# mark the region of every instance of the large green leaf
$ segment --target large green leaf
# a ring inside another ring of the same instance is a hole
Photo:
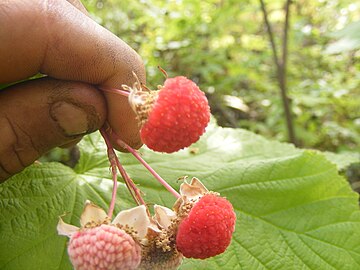
[[[346,180],[338,174],[336,165],[331,163],[319,152],[299,150],[290,145],[267,140],[252,133],[242,130],[227,129],[211,126],[205,136],[190,148],[171,155],[155,153],[145,148],[140,151],[144,159],[176,189],[179,185],[177,178],[185,175],[199,177],[209,189],[219,192],[231,201],[237,214],[237,224],[232,244],[224,254],[208,260],[186,260],[180,269],[341,269],[348,270],[360,269],[360,214],[357,194],[351,190]],[[63,219],[77,226],[84,201],[88,198],[106,209],[111,195],[111,182],[105,146],[98,134],[94,134],[85,138],[81,143],[81,159],[74,170],[57,163],[35,164],[0,186],[0,269],[9,270],[16,269],[71,269],[66,253],[66,238],[57,235],[56,228],[58,216],[67,213]],[[130,175],[145,194],[145,200],[150,203],[156,203],[171,207],[175,200],[130,154],[119,154],[120,158]],[[116,212],[134,205],[124,185],[120,182]]]

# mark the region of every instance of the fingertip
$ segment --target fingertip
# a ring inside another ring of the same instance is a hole
[[[138,150],[143,144],[140,135],[140,124],[135,113],[129,104],[128,97],[116,92],[116,90],[112,92],[103,91],[108,107],[108,112],[107,121],[112,134],[113,133],[131,147]],[[142,83],[146,84],[146,76],[145,67],[139,55],[134,51],[127,55],[129,58],[127,62],[129,64],[126,69],[121,72],[117,73],[118,75],[109,79],[107,83],[102,85],[106,88],[109,87],[124,85],[132,86],[138,80]],[[115,149],[124,152],[128,152],[119,145],[116,141],[116,137],[110,135],[110,139]],[[136,74],[136,77],[133,75]]]
[[[124,149],[123,144],[118,141],[119,136],[109,136],[110,141],[115,149],[119,151],[124,153],[128,153],[129,152],[125,147]],[[144,145],[141,140],[137,141],[133,140],[129,141],[123,140],[121,141],[127,144],[127,145],[133,149],[138,150]]]

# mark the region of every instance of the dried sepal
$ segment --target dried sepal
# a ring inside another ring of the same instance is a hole
[[[81,229],[86,228],[92,228],[97,227],[103,224],[108,224],[119,228],[124,230],[128,233],[135,237],[138,242],[144,239],[148,231],[148,227],[150,226],[150,219],[146,211],[146,207],[143,205],[119,212],[112,222],[103,209],[98,206],[87,200],[85,203],[84,209],[81,215],[80,220]],[[65,223],[60,216],[60,218],[57,227],[58,234],[70,237],[76,232],[80,230],[80,228],[70,224]]]
[[[170,209],[166,207],[158,205],[154,205],[154,210],[155,214],[154,218],[161,227],[162,228],[167,229],[171,224],[173,219],[174,220],[176,217],[176,213]]]
[[[140,126],[143,126],[144,124],[147,120],[152,109],[153,105],[158,97],[158,91],[152,91],[148,92],[142,91],[131,91],[128,98],[129,102],[130,105],[135,113],[136,113]]]
[[[120,212],[119,213],[114,219],[111,224],[116,224],[114,225],[120,224],[125,227],[132,228],[136,234],[137,238],[142,239],[146,236],[148,229],[150,225],[150,219],[148,215],[147,216],[146,208],[143,204],[139,206],[135,207],[128,210],[124,210]]]
[[[181,253],[177,251],[176,247],[175,238],[177,218],[175,212],[168,208],[158,205],[154,205],[154,215],[151,220],[151,224],[148,228],[148,233],[146,237],[146,241],[142,242],[142,261],[138,269],[147,270],[147,269],[158,270],[170,270],[177,269],[181,264],[183,257]]]
[[[84,227],[88,225],[92,226],[95,225],[95,226],[102,223],[106,222],[108,218],[106,213],[103,209],[98,206],[87,200],[85,203],[85,206],[80,218],[80,223],[81,227]]]
[[[177,214],[185,210],[184,208],[188,209],[204,195],[208,193],[209,193],[209,191],[205,186],[198,178],[194,177],[193,177],[189,183],[185,180],[180,186],[180,193],[181,197],[176,201],[173,207],[173,208]]]
[[[73,234],[79,230],[79,228],[73,225],[65,223],[60,216],[57,226],[57,230],[59,235],[61,235],[66,236],[70,238]]]
[[[123,89],[129,92],[128,100],[131,107],[136,114],[141,127],[145,123],[148,117],[153,105],[157,99],[159,90],[152,90],[150,89],[140,82],[136,74],[133,71],[133,74],[136,80],[132,87],[127,85],[122,85]]]
[[[195,199],[204,194],[208,192],[208,190],[197,177],[193,177],[190,183],[185,182],[181,184],[180,189],[180,193],[182,196],[186,196],[189,199]]]

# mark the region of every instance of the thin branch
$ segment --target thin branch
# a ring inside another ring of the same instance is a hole
[[[263,0],[260,0],[261,6],[262,11],[263,15],[270,41],[274,59],[273,59],[278,71],[280,69],[280,65],[279,58],[277,52],[277,48],[275,43],[274,36],[271,25],[268,19],[268,13],[266,9],[265,4]]]
[[[286,0],[285,11],[285,20],[283,36],[282,52],[281,59],[279,57],[277,52],[277,48],[275,43],[274,36],[268,17],[268,13],[265,5],[264,0],[260,0],[261,8],[269,37],[273,54],[273,59],[277,69],[277,77],[280,90],[280,94],[283,102],[283,106],[286,122],[288,134],[288,138],[290,142],[296,145],[296,140],[292,118],[289,99],[287,95],[287,82],[286,80],[287,72],[288,40],[289,23],[290,15],[290,10],[291,0]]]
[[[281,66],[282,65],[284,70],[286,71],[287,67],[288,46],[288,35],[289,29],[290,11],[291,0],[287,0],[285,6],[285,22],[283,36],[282,58]]]
[[[285,6],[285,22],[283,36],[282,59],[280,65],[281,69],[279,71],[279,80],[281,93],[287,125],[289,141],[296,145],[297,144],[294,129],[292,116],[290,106],[290,101],[287,94],[287,67],[288,45],[288,36],[289,28],[290,10],[291,0],[287,0]]]

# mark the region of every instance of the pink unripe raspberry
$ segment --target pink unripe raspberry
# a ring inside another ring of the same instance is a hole
[[[211,193],[208,193],[201,197],[199,201],[194,204],[189,213],[179,224],[176,240],[177,249],[186,257],[190,258],[205,259],[223,253],[229,245],[235,228],[236,215],[230,202],[224,198]]]
[[[129,270],[136,269],[140,263],[141,259],[141,247],[136,243],[132,237],[123,230],[113,225],[103,224],[99,226],[90,228],[84,228],[74,233],[71,237],[68,247],[68,254],[73,265],[76,270]]]

